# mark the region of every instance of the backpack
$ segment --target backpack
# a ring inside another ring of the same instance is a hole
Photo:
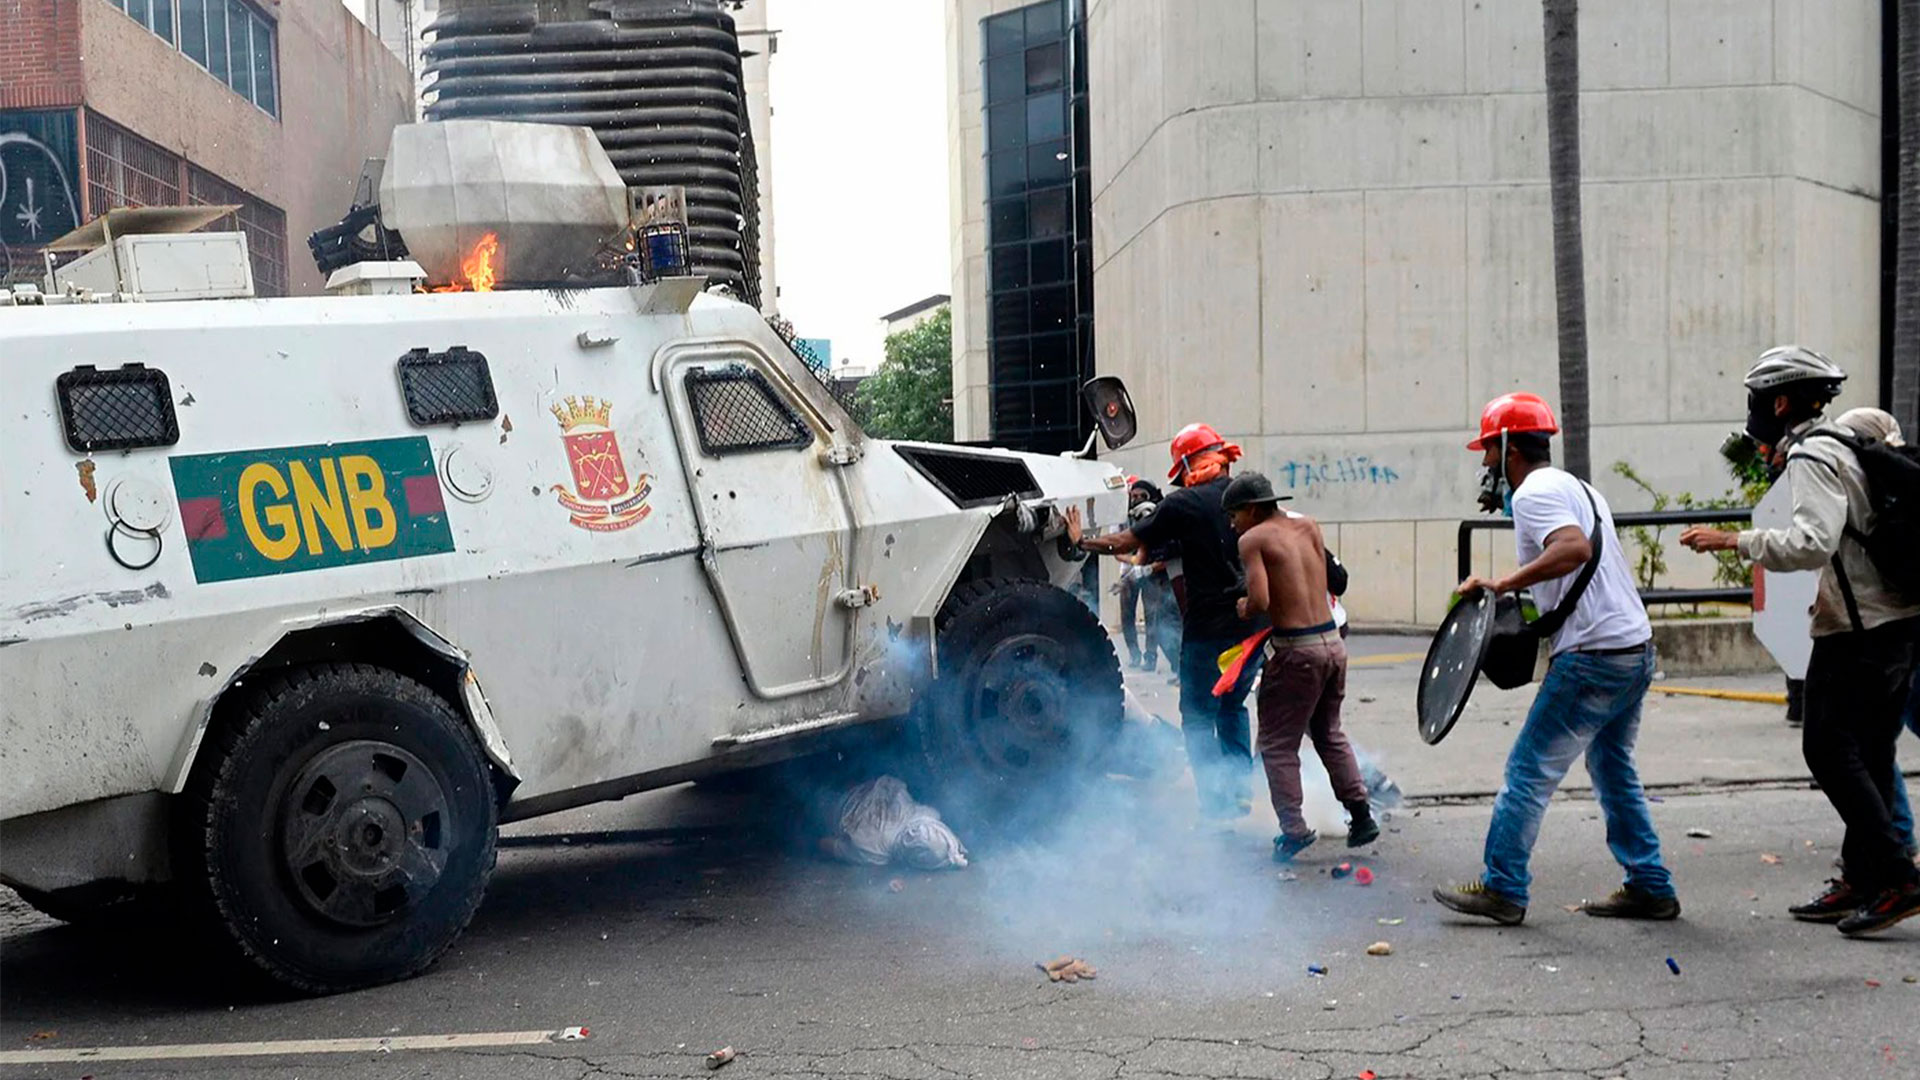
[[[1822,428],[1808,434],[1837,441],[1853,452],[1865,475],[1868,503],[1876,522],[1871,532],[1862,535],[1849,521],[1844,533],[1860,544],[1889,590],[1908,602],[1920,602],[1920,446],[1893,446],[1883,441],[1863,439],[1845,432]],[[1851,592],[1835,555],[1835,562],[1852,619],[1858,625]]]

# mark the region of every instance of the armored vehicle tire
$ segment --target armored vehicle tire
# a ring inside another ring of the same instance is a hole
[[[228,722],[209,734],[183,801],[176,847],[176,874],[192,910],[226,951],[288,988],[307,993],[330,993],[403,979],[424,970],[450,946],[476,911],[495,863],[497,810],[486,762],[472,735],[447,702],[417,682],[385,669],[359,664],[322,664],[270,675]]]
[[[940,677],[934,688],[923,745],[946,813],[1017,826],[1057,808],[1057,802],[1036,796],[1070,790],[1071,784],[1057,789],[1049,782],[1090,769],[1103,760],[1122,724],[1122,678],[1114,646],[1096,616],[1075,596],[1044,581],[990,580],[960,586],[943,609],[937,625]]]

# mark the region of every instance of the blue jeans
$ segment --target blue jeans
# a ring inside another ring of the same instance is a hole
[[[1487,888],[1523,906],[1528,903],[1529,861],[1549,799],[1582,751],[1606,822],[1608,847],[1626,872],[1626,884],[1659,898],[1675,896],[1669,873],[1661,862],[1659,844],[1633,758],[1642,701],[1652,679],[1654,655],[1651,645],[1639,654],[1600,655],[1566,652],[1554,657],[1507,762],[1505,781],[1495,801],[1485,852]]]
[[[1238,643],[1238,639],[1208,639],[1189,636],[1182,642],[1179,661],[1181,727],[1204,818],[1233,819],[1246,815],[1251,809],[1251,756],[1250,724],[1246,698],[1261,665],[1257,661],[1247,663],[1241,682],[1228,694],[1216,699],[1211,690],[1220,677],[1218,656]]]
[[[1904,777],[1896,764],[1893,776],[1893,799],[1891,809],[1894,826],[1903,838],[1908,855],[1920,854],[1920,843],[1916,842],[1915,821]],[[1920,737],[1920,670],[1915,670],[1903,716],[1903,723],[1908,730]]]

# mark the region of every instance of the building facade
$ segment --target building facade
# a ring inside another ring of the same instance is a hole
[[[883,335],[887,337],[910,330],[938,314],[940,310],[949,306],[951,302],[951,296],[947,294],[934,294],[881,316],[879,320],[883,329]]]
[[[1077,388],[1094,373],[1093,190],[1090,170],[1087,24],[1082,0],[959,0],[948,7],[950,183],[953,231],[954,401],[956,437],[1047,453],[1079,447],[1088,429]]]
[[[1215,424],[1304,511],[1317,515],[1354,574],[1349,608],[1363,622],[1435,624],[1455,583],[1455,527],[1473,512],[1478,457],[1463,448],[1484,400],[1511,389],[1559,397],[1540,2],[1535,0],[1085,0],[1097,370],[1126,378],[1141,414],[1141,440],[1116,456],[1130,472],[1163,475],[1169,437],[1188,421]],[[1852,373],[1841,407],[1881,402],[1883,47],[1880,0],[1620,0],[1580,7],[1584,232],[1596,481],[1620,509],[1647,508],[1650,497],[1610,469],[1623,461],[1661,491],[1713,497],[1731,486],[1715,449],[1744,416],[1739,374],[1764,347],[1793,340],[1828,352]],[[986,233],[976,226],[989,155],[965,130],[983,111],[975,83],[990,19],[1017,5],[952,0],[949,51],[954,63],[955,313],[989,288]],[[977,359],[992,330],[974,309],[955,325],[955,393],[969,402],[961,437],[993,437],[978,406],[995,392],[991,368]],[[1480,566],[1512,553],[1508,537],[1480,534]],[[1706,560],[1672,557],[1676,584],[1707,573]]]
[[[25,282],[40,279],[44,244],[115,206],[237,204],[239,214],[209,227],[245,231],[260,295],[317,294],[324,284],[303,246],[309,231],[337,221],[350,204],[365,158],[383,156],[392,126],[411,120],[411,90],[406,67],[337,0],[297,0],[259,4],[246,0],[8,0],[0,5],[0,223],[0,275]]]

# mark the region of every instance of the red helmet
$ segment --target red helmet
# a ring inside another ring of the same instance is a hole
[[[1190,458],[1205,451],[1223,448],[1226,440],[1214,429],[1205,423],[1195,423],[1186,426],[1175,435],[1170,445],[1173,464],[1168,474],[1169,479],[1178,479]]]
[[[1549,405],[1539,395],[1523,392],[1503,394],[1489,402],[1482,411],[1479,436],[1467,444],[1469,450],[1483,450],[1488,439],[1496,439],[1504,433],[1531,433],[1554,434],[1558,432],[1557,422]]]

